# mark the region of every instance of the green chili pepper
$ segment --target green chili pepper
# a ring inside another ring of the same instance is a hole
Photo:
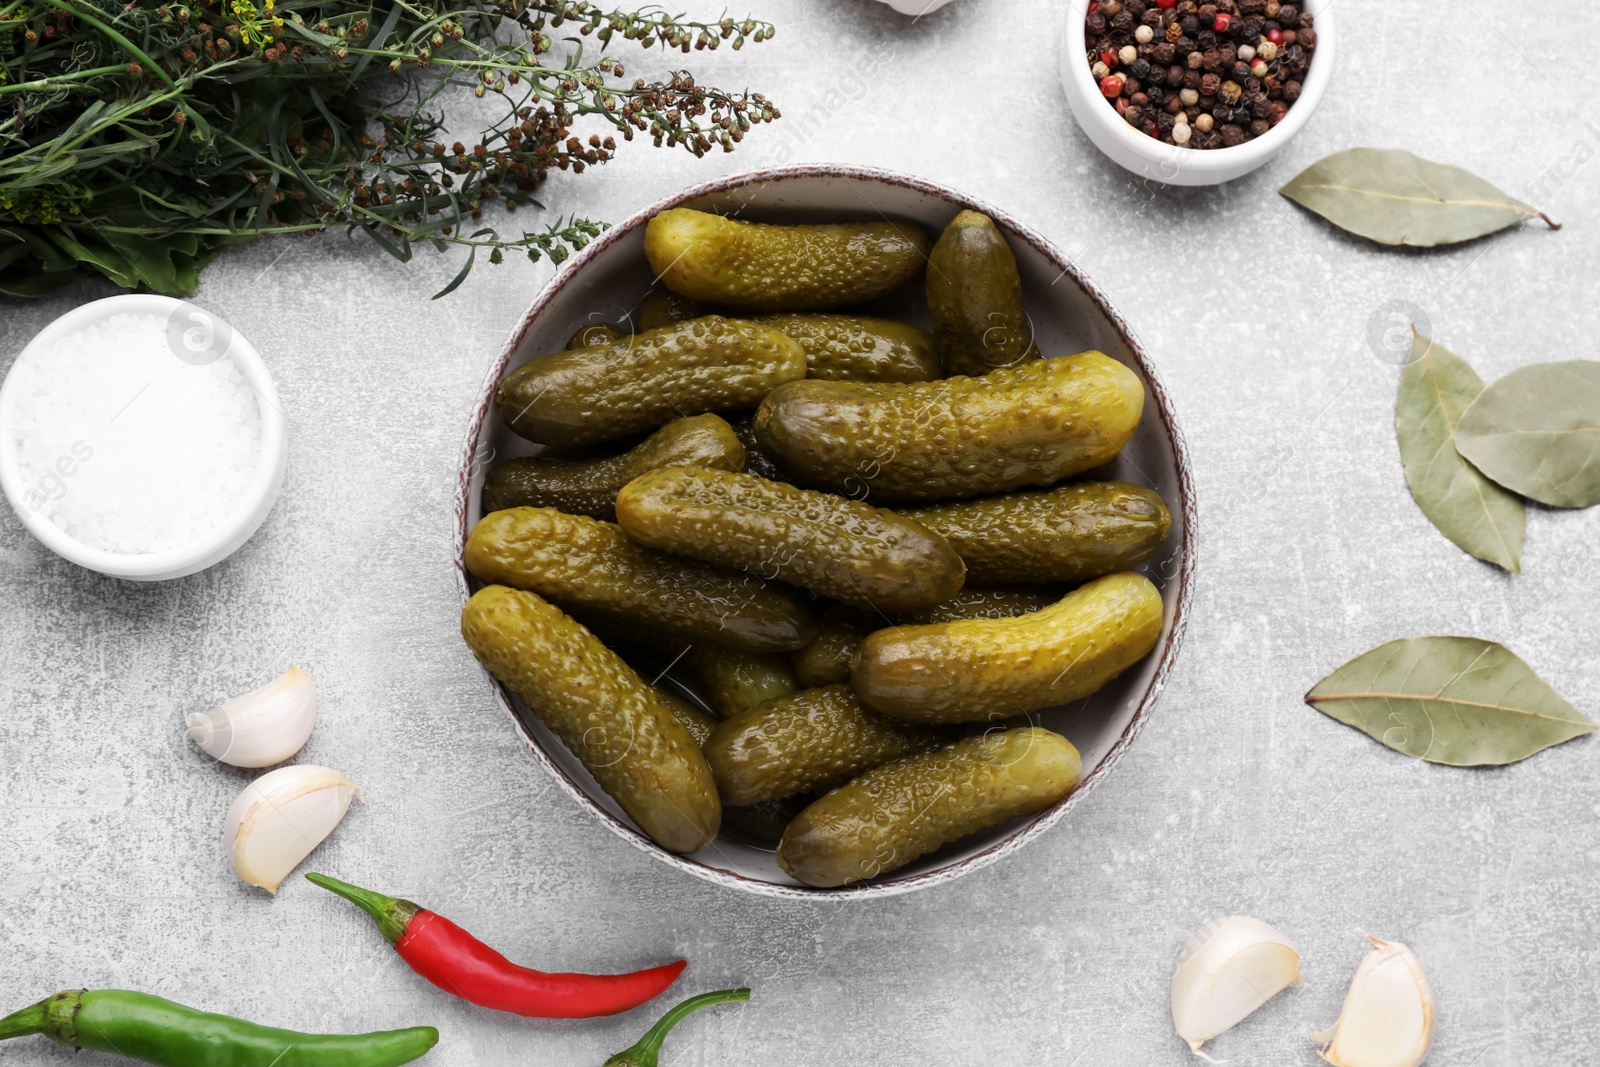
[[[605,1061],[604,1067],[657,1067],[660,1050],[666,1036],[682,1019],[701,1008],[717,1004],[749,1001],[751,991],[747,988],[704,993],[689,999],[668,1011],[635,1045]]]
[[[267,1027],[221,1015],[206,1013],[151,995],[121,990],[67,990],[0,1019],[0,1040],[40,1033],[67,1047],[104,1051],[166,1067],[397,1067],[423,1056],[437,1043],[439,1034],[432,1026],[347,1035],[314,1035]]]

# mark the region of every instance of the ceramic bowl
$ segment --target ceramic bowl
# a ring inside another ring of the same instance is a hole
[[[191,348],[197,359],[231,358],[254,390],[262,423],[262,457],[245,495],[224,522],[206,536],[181,547],[159,552],[133,554],[112,552],[85,545],[66,534],[47,517],[28,505],[28,494],[19,465],[12,428],[14,406],[18,399],[14,372],[0,386],[0,488],[27,529],[50,550],[82,567],[115,577],[144,581],[178,578],[206,569],[231,555],[251,537],[269,514],[283,483],[287,462],[286,420],[268,369],[248,340],[210,312],[174,298],[149,294],[125,294],[102,299],[79,307],[50,323],[19,355],[18,364],[35,348],[118,314],[146,314],[181,322],[177,335],[196,328],[207,343],[224,349],[210,354],[202,348]]]
[[[498,460],[539,450],[507,431],[493,405],[494,388],[508,370],[535,356],[559,350],[580,326],[599,321],[624,322],[655,282],[642,250],[645,224],[665,208],[687,206],[761,221],[790,222],[888,218],[916,223],[935,235],[963,208],[981,211],[993,217],[1014,248],[1035,330],[1045,353],[1067,354],[1094,347],[1125,363],[1142,378],[1149,392],[1142,423],[1116,465],[1114,476],[1152,486],[1170,503],[1173,533],[1161,553],[1143,568],[1161,589],[1166,608],[1164,631],[1155,652],[1090,699],[1030,716],[1035,722],[1065,734],[1082,752],[1086,777],[1074,794],[1050,809],[963,839],[873,882],[823,891],[795,883],[776,864],[773,852],[728,833],[691,857],[670,854],[657,847],[633,825],[564,746],[499,684],[494,696],[522,734],[535,760],[585,809],[607,828],[674,868],[725,886],[771,896],[864,898],[902,893],[942,883],[999,860],[1038,838],[1089,797],[1142,729],[1175,660],[1193,591],[1195,502],[1188,462],[1172,406],[1151,361],[1106,298],[1047,240],[995,207],[921,179],[862,167],[801,165],[722,178],[687,190],[629,217],[568,261],[528,309],[491,365],[472,413],[459,468],[454,517],[457,571],[463,600],[478,588],[461,564],[461,547],[480,515],[479,495],[485,468]],[[928,325],[915,293],[879,309]]]
[[[1088,0],[1073,0],[1068,5],[1061,47],[1061,80],[1073,114],[1092,142],[1116,163],[1146,179],[1172,185],[1203,186],[1224,183],[1255,170],[1274,156],[1309,122],[1331,81],[1338,38],[1333,0],[1305,0],[1305,9],[1316,17],[1317,45],[1299,98],[1280,123],[1260,137],[1231,148],[1200,150],[1168,145],[1132,129],[1102,94],[1086,60],[1086,41],[1084,21]]]

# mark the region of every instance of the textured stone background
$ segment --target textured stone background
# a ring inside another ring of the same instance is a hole
[[[1102,159],[1072,122],[1056,80],[1063,4],[1041,0],[962,0],[915,22],[867,0],[752,0],[781,29],[771,44],[692,60],[705,78],[769,91],[788,116],[737,153],[703,161],[638,147],[599,173],[553,181],[549,204],[610,219],[711,174],[786,160],[860,161],[924,175],[1003,205],[1069,251],[1119,306],[1157,358],[1192,448],[1202,511],[1201,590],[1180,664],[1152,722],[1128,757],[1073,818],[1017,857],[945,887],[878,903],[811,906],[724,891],[672,872],[589,820],[534,767],[455,632],[459,602],[450,570],[448,496],[468,408],[490,357],[549,271],[520,264],[480,270],[455,297],[429,302],[457,262],[425,253],[409,267],[340,237],[263,243],[228,254],[207,273],[198,299],[224,312],[269,360],[293,426],[288,485],[261,533],[226,564],[185,580],[149,586],[100,578],[50,556],[6,510],[0,525],[0,1006],[18,1006],[64,986],[129,986],[299,1029],[362,1029],[432,1021],[446,1036],[429,1064],[597,1064],[643,1029],[651,1012],[580,1025],[494,1017],[434,993],[385,950],[364,916],[298,880],[273,900],[234,881],[217,846],[223,814],[247,775],[210,765],[181,739],[182,714],[258,684],[295,661],[317,677],[323,718],[302,759],[340,766],[368,793],[314,864],[430,903],[522,959],[552,968],[629,968],[681,954],[692,961],[684,991],[751,983],[755,1002],[694,1019],[668,1048],[667,1064],[1187,1064],[1166,1013],[1167,982],[1178,947],[1207,918],[1245,911],[1277,924],[1301,945],[1307,980],[1213,1047],[1236,1065],[1318,1063],[1303,1029],[1332,1022],[1363,947],[1357,927],[1412,943],[1431,970],[1440,1003],[1438,1065],[1576,1063],[1600,1060],[1597,743],[1582,739],[1508,769],[1474,772],[1410,764],[1299,702],[1311,683],[1354,654],[1397,636],[1467,632],[1506,642],[1582,710],[1600,713],[1595,596],[1600,513],[1530,512],[1524,575],[1511,578],[1465,556],[1432,530],[1407,495],[1392,436],[1395,371],[1364,340],[1372,310],[1394,298],[1421,306],[1441,340],[1492,378],[1530,361],[1595,357],[1597,69],[1534,32],[1521,5],[1339,3],[1342,52],[1333,91],[1305,133],[1263,171],[1219,190],[1145,187]],[[1384,251],[1342,237],[1275,195],[1275,187],[1328,151],[1394,144],[1471,168],[1565,221],[1561,234],[1533,227],[1439,254]],[[0,304],[0,371],[49,319],[108,290],[88,284],[36,305]],[[1545,8],[1566,41],[1600,38],[1600,8],[1569,0]],[[0,1052],[10,1064],[67,1064],[71,1055],[37,1042]],[[665,60],[650,52],[633,71],[660,72]]]

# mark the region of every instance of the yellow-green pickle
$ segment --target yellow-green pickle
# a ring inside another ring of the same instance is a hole
[[[610,344],[623,340],[627,335],[617,327],[604,323],[597,323],[582,327],[573,334],[567,345],[568,349],[580,349]]]
[[[573,459],[543,456],[512,458],[494,466],[485,477],[481,499],[484,513],[515,507],[551,507],[569,513],[613,521],[616,493],[629,481],[648,470],[669,466],[693,466],[742,471],[745,460],[744,448],[728,423],[712,413],[671,421],[634,448],[619,455],[595,459]]]
[[[669,291],[659,289],[648,294],[640,304],[636,313],[635,329],[639,332],[651,330],[711,314],[713,310],[698,302]]]
[[[1040,358],[1030,321],[1025,311],[1016,261],[1005,239],[988,216],[968,209],[955,217],[932,248],[927,271],[926,294],[939,352],[947,374],[975,376]]]
[[[994,720],[1078,700],[1093,693],[1153,650],[1163,626],[1163,604],[1158,590],[1142,575],[1126,572],[1094,579],[1043,610],[1011,618],[966,620],[887,629],[872,634],[861,646],[852,664],[851,682],[859,696],[875,710],[910,723],[956,723]]]
[[[725,719],[766,701],[798,691],[800,687],[785,656],[775,653],[752,652],[728,648],[699,640],[684,652],[679,662],[699,685],[700,690],[718,715]]]
[[[666,685],[657,683],[651,686],[654,695],[688,731],[696,746],[702,749],[715,731],[720,720],[671,690]]]
[[[486,515],[470,534],[463,558],[468,571],[480,581],[534,591],[587,618],[594,614],[627,630],[645,627],[694,641],[709,640],[754,651],[794,651],[814,639],[817,623],[802,595],[793,589],[765,582],[754,575],[656,551],[629,540],[615,524],[545,508],[511,508]]]
[[[882,501],[925,501],[1005,492],[1024,486],[1047,485],[1113,459],[1136,430],[1143,409],[1144,387],[1132,370],[1096,351],[1073,356],[1033,361],[980,378],[960,377],[925,383],[867,383],[808,380],[791,382],[775,388],[762,403],[752,423],[759,443],[805,483]]]
[[[895,614],[888,623],[893,626],[915,626],[971,619],[1000,619],[1014,617],[1046,608],[1060,599],[1065,590],[1050,587],[1018,588],[966,586],[951,598],[925,611]]]
[[[860,644],[870,633],[884,625],[883,617],[846,605],[835,604],[819,615],[819,630],[816,638],[802,649],[792,654],[791,659],[795,675],[801,685],[808,688],[825,686],[848,681],[851,661]]]
[[[713,841],[720,827],[721,806],[710,770],[693,737],[645,681],[580,624],[535,594],[491,585],[473,595],[463,610],[461,626],[464,639],[482,665],[508,688],[563,742],[648,836],[668,852],[693,853]]]
[[[1131,569],[1153,557],[1168,536],[1172,516],[1159,494],[1143,486],[1118,482],[1079,482],[1051,489],[899,509],[947,538],[966,562],[969,581],[986,583],[1079,582],[1104,574]]]
[[[759,704],[721,723],[703,748],[725,805],[748,805],[832,787],[891,760],[933,748],[950,738],[943,731],[899,723],[867,709],[847,684],[806,690]]]
[[[706,316],[638,334],[610,343],[537,357],[510,372],[501,382],[495,399],[505,425],[524,438],[546,444],[578,445],[599,443],[654,429],[678,417],[753,407],[776,385],[805,377],[807,360],[799,344],[777,330],[751,322]]]
[[[778,225],[749,222],[677,207],[657,214],[646,226],[645,251],[653,272],[673,291],[694,300],[739,311],[815,311],[861,304],[905,287],[921,277],[929,249],[928,236],[915,226],[885,221],[815,225]]]
[[[934,380],[943,376],[942,366],[931,335],[915,326],[883,318],[827,313],[785,313],[756,316],[753,320],[779,330],[797,341],[806,353],[809,379],[910,382]]]
[[[886,874],[949,842],[1017,817],[1037,813],[1066,797],[1078,782],[1082,771],[1080,754],[1064,737],[1040,728],[1025,727],[988,733],[877,767],[815,801],[788,825],[777,851],[777,862],[791,876],[812,887],[836,887]]]
[[[942,602],[961,588],[965,569],[958,555],[944,539],[908,519],[868,505],[739,473],[691,467],[652,470],[629,483],[617,496],[618,523],[630,538],[652,547],[746,570],[801,586],[837,600],[879,610],[918,610]]]

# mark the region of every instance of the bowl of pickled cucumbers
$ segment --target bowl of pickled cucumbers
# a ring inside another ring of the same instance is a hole
[[[1181,437],[1154,368],[1102,294],[1045,240],[997,209],[920,179],[859,167],[801,166],[724,178],[655,204],[608,232],[563,266],[516,327],[491,371],[468,432],[455,503],[463,637],[537,761],[596,819],[663,861],[705,879],[773,896],[885,896],[944,882],[1013,853],[1057,823],[1109,771],[1145,723],[1176,657],[1193,584],[1193,490]]]

